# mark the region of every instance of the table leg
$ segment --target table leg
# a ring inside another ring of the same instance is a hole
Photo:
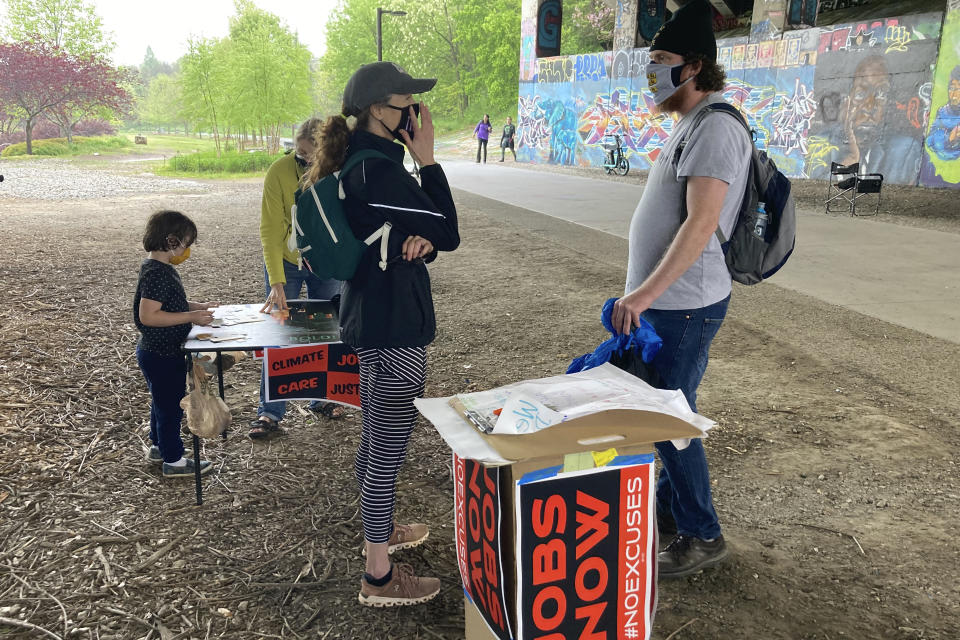
[[[219,394],[222,400],[225,400],[225,394],[224,389],[222,352],[218,351],[216,354],[216,358],[218,378],[218,384]],[[226,429],[221,433],[221,437],[225,440],[227,439],[227,431]]]
[[[200,462],[200,448],[199,437],[195,434],[193,434],[194,465],[195,469],[195,478],[196,500],[196,505],[202,505],[202,488]]]
[[[199,438],[196,434],[192,434],[195,472],[195,481],[196,505],[202,505],[202,489],[200,463],[200,449]],[[192,353],[187,352],[188,371],[192,371],[193,363]]]

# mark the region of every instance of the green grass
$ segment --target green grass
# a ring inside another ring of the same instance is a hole
[[[35,156],[63,156],[82,155],[115,151],[129,147],[131,143],[127,138],[120,136],[107,136],[89,137],[75,136],[72,143],[68,143],[66,138],[55,138],[32,141],[32,151]],[[2,157],[26,156],[26,142],[11,145],[2,151]]]
[[[161,166],[157,168],[156,172],[162,175],[200,177],[239,177],[253,175],[262,175],[273,162],[283,154],[270,154],[262,152],[249,153],[233,152],[224,152],[218,157],[215,151],[202,151],[196,153],[180,154],[167,158]]]
[[[162,134],[148,134],[143,134],[147,140],[147,145],[136,145],[135,150],[150,153],[159,153],[169,155],[177,153],[188,153],[210,151],[215,151],[216,147],[214,139],[208,136],[201,138],[194,136]],[[122,133],[132,145],[136,134],[131,132]]]

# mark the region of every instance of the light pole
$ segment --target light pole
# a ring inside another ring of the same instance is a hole
[[[405,11],[384,10],[383,8],[377,7],[376,28],[377,54],[377,61],[382,61],[382,15],[386,14],[391,15],[402,16],[407,15]]]

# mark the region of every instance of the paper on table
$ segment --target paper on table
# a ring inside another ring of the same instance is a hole
[[[240,324],[266,321],[267,315],[252,311],[243,305],[226,305],[214,309],[214,322],[212,326],[234,326]]]

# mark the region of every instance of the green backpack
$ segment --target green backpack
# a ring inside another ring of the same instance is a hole
[[[304,267],[321,279],[349,280],[353,277],[367,247],[380,239],[380,269],[386,270],[389,233],[392,226],[388,221],[364,240],[357,239],[351,230],[343,204],[345,196],[341,182],[349,171],[366,159],[373,158],[390,158],[379,152],[365,149],[349,157],[340,170],[324,177],[304,191],[297,190],[296,203],[291,209],[291,231],[287,242],[290,251],[299,250],[298,267]]]

